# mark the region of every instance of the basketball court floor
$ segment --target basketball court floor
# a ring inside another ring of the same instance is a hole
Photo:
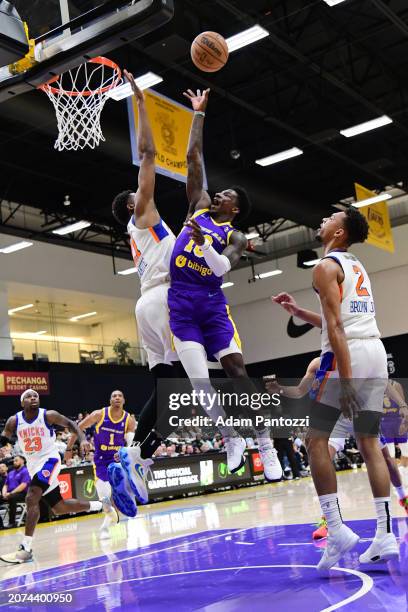
[[[32,610],[32,605],[21,604],[21,596],[51,593],[72,595],[72,604],[53,603],[53,609],[100,610],[159,611],[163,610],[221,612],[236,610],[281,611],[289,612],[302,609],[314,612],[373,610],[377,611],[406,610],[408,586],[408,525],[402,509],[393,497],[394,530],[400,542],[400,561],[384,563],[369,567],[359,565],[358,556],[370,543],[375,527],[367,474],[360,470],[339,473],[340,500],[345,520],[361,537],[361,543],[325,576],[319,575],[315,570],[326,541],[314,543],[311,537],[314,523],[319,516],[319,507],[311,479],[252,487],[142,506],[136,519],[122,521],[111,530],[111,539],[100,542],[98,535],[100,515],[60,521],[40,526],[35,537],[35,561],[24,565],[1,567],[1,606],[7,609]],[[20,540],[19,530],[1,532],[0,552],[13,550]]]

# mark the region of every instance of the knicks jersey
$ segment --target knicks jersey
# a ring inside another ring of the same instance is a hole
[[[339,297],[341,304],[340,308],[342,321],[347,340],[358,339],[380,338],[380,333],[376,322],[374,301],[369,277],[362,264],[353,254],[343,251],[331,251],[324,259],[330,258],[336,261],[342,268],[344,275],[344,280],[339,286]],[[322,333],[321,337],[322,347],[322,353],[332,350],[330,344],[327,331],[327,325],[322,311]]]
[[[134,216],[133,214],[127,226],[127,230],[130,237],[130,242],[132,255],[141,284],[141,291],[142,293],[151,288],[164,283],[169,283],[170,279],[169,271],[170,265],[170,260],[175,241],[175,237],[172,231],[162,219],[154,226],[144,229],[137,228],[135,224]]]
[[[172,254],[170,268],[172,286],[189,286],[200,287],[211,290],[219,290],[223,281],[221,277],[217,277],[208,266],[204,258],[202,249],[195,243],[191,236],[191,229],[185,226],[177,238]],[[230,236],[234,230],[230,222],[220,223],[215,222],[210,215],[209,209],[203,209],[196,212],[191,218],[196,220],[207,239],[218,253],[222,253],[228,244]]]
[[[59,452],[55,445],[56,438],[54,429],[46,421],[46,410],[39,407],[37,417],[32,421],[26,421],[23,410],[16,414],[16,432],[22,455],[26,458],[27,468],[31,475],[37,471],[37,466],[44,463],[47,458],[53,458],[60,459]]]
[[[107,464],[113,461],[115,453],[118,452],[121,447],[125,446],[125,435],[130,416],[128,412],[124,411],[122,417],[116,421],[111,417],[111,409],[108,407],[102,409],[101,418],[95,428],[94,441],[95,449],[94,458],[95,464],[102,463]]]

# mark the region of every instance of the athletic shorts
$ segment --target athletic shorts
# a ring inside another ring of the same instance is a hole
[[[401,436],[399,437],[384,437],[384,439],[386,443],[403,444],[408,442],[408,436]]]
[[[27,461],[27,468],[31,478],[31,484],[34,486],[39,486],[43,491],[43,497],[54,489],[59,486],[58,476],[61,468],[61,461],[60,457],[52,456],[54,457],[47,457],[32,461]]]
[[[329,445],[333,447],[336,451],[336,452],[344,450],[345,439],[351,435],[354,436],[354,432],[353,425],[352,421],[348,419],[341,415],[338,419],[331,433],[329,441]],[[386,445],[386,441],[382,435],[380,435],[379,440],[380,448],[383,449]]]
[[[195,342],[200,344],[204,347],[208,360],[215,361],[229,354],[242,352],[240,339],[234,322],[231,317],[228,304],[222,290],[209,291],[200,287],[190,288],[171,286],[168,293],[168,302],[170,313],[170,326],[172,334],[179,340],[183,342]]]
[[[169,284],[161,284],[146,290],[137,302],[135,311],[140,339],[147,354],[147,358],[150,370],[158,364],[166,364],[171,365],[172,361],[177,361],[178,357],[173,348],[169,323],[168,302],[167,304]]]

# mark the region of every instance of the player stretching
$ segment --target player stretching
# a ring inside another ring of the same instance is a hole
[[[173,430],[164,419],[160,420],[160,433],[158,433],[157,395],[156,386],[158,380],[162,378],[171,378],[175,376],[175,369],[172,363],[179,360],[172,347],[167,300],[170,278],[170,260],[175,240],[174,234],[161,218],[154,201],[155,177],[155,146],[146,108],[144,94],[137,86],[132,75],[125,71],[126,76],[131,85],[138,107],[138,147],[140,162],[137,191],[124,191],[115,197],[112,207],[113,216],[121,225],[126,225],[130,240],[133,259],[140,279],[141,295],[136,305],[136,317],[140,336],[154,380],[154,390],[139,417],[134,441],[141,445],[119,453],[122,465],[128,474],[133,493],[141,503],[147,503],[148,495],[145,480],[145,473],[152,462],[151,457],[163,438]],[[115,483],[122,479],[118,465],[115,469]],[[127,514],[127,506],[118,508]],[[134,504],[133,500],[129,497],[128,504]]]
[[[94,443],[95,445],[94,464],[95,486],[100,500],[113,496],[113,500],[119,508],[124,507],[128,508],[127,516],[136,515],[136,506],[129,491],[124,490],[127,481],[123,478],[119,481],[112,491],[109,481],[108,472],[108,466],[115,461],[115,454],[125,445],[130,446],[134,438],[136,425],[133,417],[124,410],[125,399],[121,390],[114,390],[110,397],[110,406],[94,411],[77,424],[81,432],[95,425]],[[100,538],[109,538],[109,528],[111,524],[111,517],[106,515],[100,529]],[[69,439],[65,455],[68,460],[72,455],[72,449],[77,438],[74,433]],[[111,471],[116,472],[115,466],[112,466]]]
[[[304,398],[308,394],[312,387],[317,372],[320,366],[320,358],[315,358],[309,364],[304,377],[297,386],[288,386],[282,385],[276,380],[266,382],[266,388],[271,393],[278,392],[282,395],[289,398],[298,399]],[[391,480],[399,499],[399,503],[408,516],[408,500],[395,459],[391,455],[382,434],[379,438],[379,444],[388,468]],[[328,442],[330,458],[333,460],[337,452],[342,451],[345,445],[345,439],[350,435],[354,436],[353,425],[351,420],[341,416],[338,420],[332,432]],[[328,533],[326,517],[323,517],[313,535],[313,539],[319,539],[327,537]],[[392,381],[389,381],[386,394],[384,397],[384,405],[388,396],[389,389],[392,385]],[[405,405],[404,401],[401,397],[399,401]],[[398,398],[394,401],[398,402]]]
[[[187,182],[188,214],[185,226],[177,238],[171,260],[171,286],[169,292],[170,327],[173,334],[176,351],[194,388],[211,396],[215,393],[209,380],[207,358],[219,360],[227,375],[235,380],[235,390],[249,395],[256,390],[247,375],[240,346],[240,340],[221,287],[223,275],[238,263],[247,245],[246,237],[232,226],[232,220],[243,221],[250,211],[250,203],[245,190],[237,186],[216,193],[212,201],[207,191],[203,191],[203,128],[209,90],[195,94],[189,89],[184,94],[190,101],[195,112],[190,133],[187,156],[188,168]],[[265,477],[269,480],[281,479],[282,469],[267,430],[257,432]],[[219,427],[226,440],[228,467],[231,473],[239,470],[244,462],[245,441],[230,427]],[[207,413],[214,418],[224,413],[222,406],[215,406]],[[204,410],[209,410],[208,406],[203,405]]]
[[[338,502],[336,475],[328,450],[328,437],[340,415],[340,408],[345,416],[351,417],[355,414],[354,429],[360,450],[366,464],[377,515],[377,527],[375,537],[368,549],[360,557],[360,562],[367,563],[398,557],[398,546],[391,527],[390,504],[390,477],[377,438],[388,374],[386,354],[376,322],[370,281],[362,263],[347,250],[352,244],[365,241],[368,235],[368,222],[355,208],[351,207],[344,212],[337,212],[323,220],[317,234],[324,246],[324,256],[313,271],[313,285],[318,294],[321,306],[321,315],[299,308],[291,296],[283,292],[273,299],[295,315],[322,329],[322,351],[320,363],[313,386],[317,399],[311,414],[316,425],[308,433],[308,449],[312,475],[323,513],[327,520],[329,532],[327,547],[319,564],[318,569],[328,569],[359,541],[359,537],[343,523]],[[359,385],[358,396],[354,388]]]
[[[101,501],[83,502],[75,499],[63,500],[61,496],[58,480],[61,464],[60,456],[55,444],[55,436],[54,425],[66,427],[79,438],[82,452],[86,452],[89,446],[82,431],[78,428],[77,424],[55,411],[47,411],[39,406],[39,395],[35,390],[29,389],[21,395],[21,404],[24,409],[8,419],[0,439],[1,448],[9,443],[16,432],[19,444],[26,461],[31,480],[26,496],[27,512],[24,538],[17,552],[0,556],[1,561],[15,564],[22,563],[32,560],[32,542],[34,531],[40,516],[39,502],[42,497],[51,508],[54,514],[59,515],[81,512],[98,511],[103,509],[112,522],[118,522],[119,516],[107,497]]]

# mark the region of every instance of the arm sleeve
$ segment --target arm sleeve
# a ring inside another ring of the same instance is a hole
[[[135,432],[127,432],[125,435],[125,439],[128,447],[131,446],[132,443],[135,436]]]
[[[215,276],[220,277],[231,270],[231,263],[229,259],[225,255],[217,253],[215,249],[211,246],[207,240],[201,247],[205,261],[215,275]]]

